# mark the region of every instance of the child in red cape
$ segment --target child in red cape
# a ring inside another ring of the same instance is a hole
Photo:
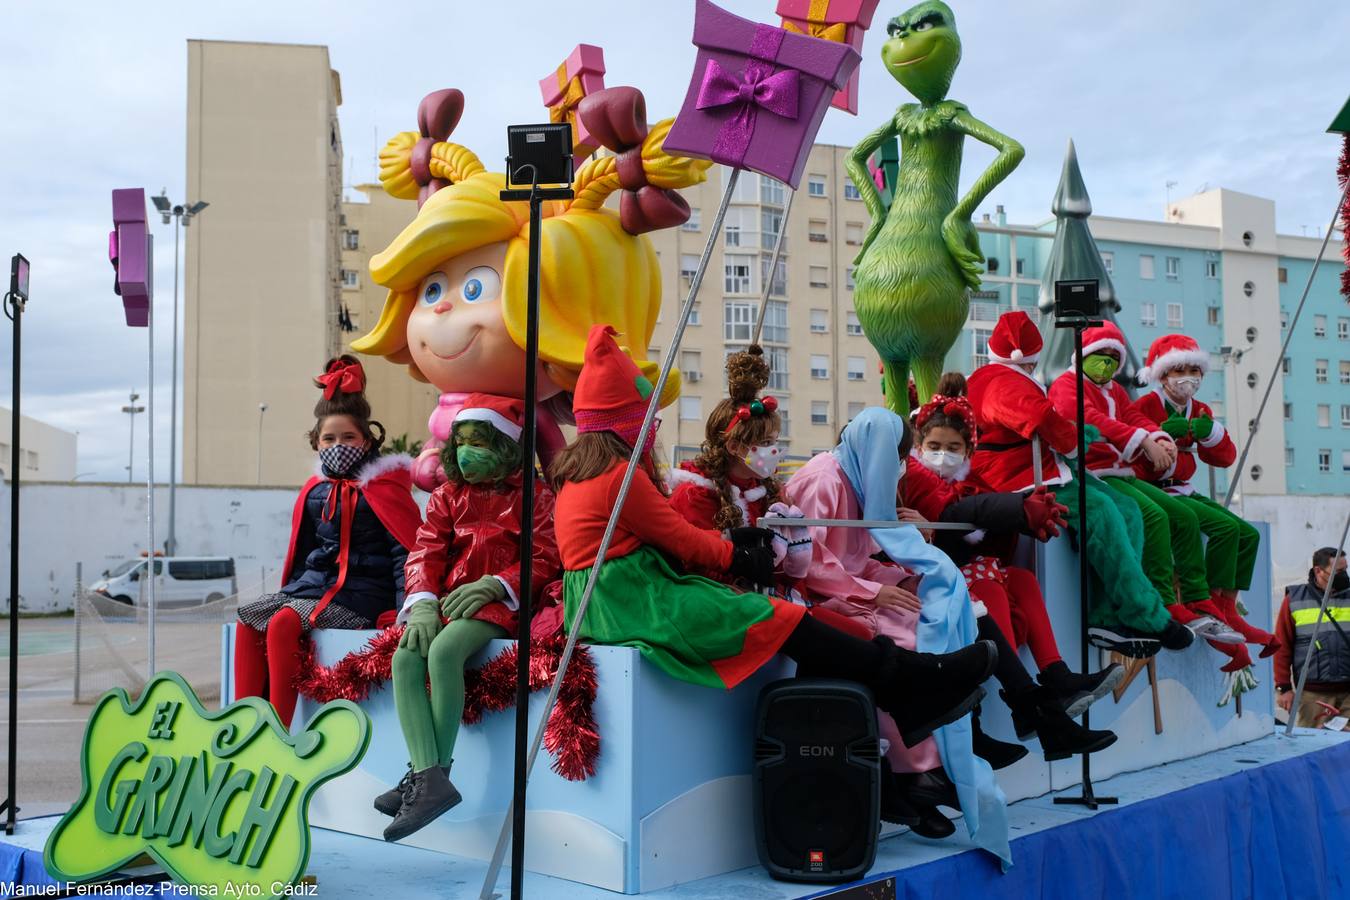
[[[384,428],[372,420],[370,406],[364,396],[365,374],[358,360],[346,355],[331,360],[315,383],[323,392],[314,410],[316,421],[309,435],[310,446],[318,452],[320,471],[301,488],[293,511],[291,539],[283,569],[281,590],[239,607],[235,639],[235,697],[257,696],[269,698],[283,723],[289,725],[298,695],[293,682],[299,671],[301,641],[312,628],[372,629],[386,612],[391,616],[403,601],[404,563],[422,520],[412,495],[408,456],[380,456]]]

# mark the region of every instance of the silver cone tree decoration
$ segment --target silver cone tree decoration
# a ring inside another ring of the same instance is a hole
[[[1092,279],[1098,280],[1104,318],[1114,321],[1122,308],[1088,225],[1092,205],[1081,174],[1074,144],[1069,140],[1060,180],[1052,206],[1056,221],[1055,235],[1048,257],[1038,295],[1039,323],[1046,346],[1040,361],[1040,371],[1048,382],[1073,366],[1073,330],[1054,327],[1054,284],[1063,280]],[[1132,388],[1140,361],[1127,341],[1127,359],[1123,360],[1116,380]]]

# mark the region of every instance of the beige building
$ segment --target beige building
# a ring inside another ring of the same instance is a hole
[[[339,347],[339,279],[342,149],[337,113],[342,96],[338,73],[331,68],[326,47],[191,40],[188,44],[187,196],[210,203],[210,210],[186,230],[184,359],[183,482],[190,484],[294,484],[311,472],[313,455],[301,436],[310,427],[315,391],[308,384]]]
[[[871,219],[843,169],[849,148],[820,144],[813,147],[788,220],[783,252],[772,288],[761,339],[773,373],[768,392],[778,399],[784,418],[783,441],[790,456],[807,456],[833,446],[843,425],[865,406],[882,402],[877,354],[863,335],[852,304],[852,263]],[[676,462],[695,453],[704,436],[705,417],[726,394],[725,357],[745,347],[751,339],[774,244],[782,224],[788,190],[778,181],[744,171],[739,178],[677,361],[686,383],[677,405],[664,413],[660,441]],[[652,342],[653,351],[666,351],[717,210],[728,170],[714,166],[706,183],[684,192],[695,214],[685,226],[652,234],[664,270],[663,312]]]
[[[72,480],[76,476],[77,453],[77,435],[22,414],[21,419],[21,446],[17,461],[21,482],[34,481],[52,482]],[[11,480],[13,468],[16,464],[10,441],[12,422],[12,410],[0,406],[0,471],[0,476],[6,481]]]

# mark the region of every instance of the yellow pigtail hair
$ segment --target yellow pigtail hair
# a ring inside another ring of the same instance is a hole
[[[400,199],[417,200],[420,187],[414,178],[411,167],[412,152],[420,137],[419,133],[410,131],[397,134],[389,140],[379,153],[379,179],[387,194]],[[485,171],[485,167],[474,153],[461,145],[448,142],[436,142],[432,147],[429,168],[432,176],[456,184]]]
[[[664,142],[675,119],[664,119],[652,126],[642,144],[641,153],[644,173],[652,186],[663,189],[678,189],[702,183],[706,180],[712,161],[666,154],[663,148]],[[600,209],[609,196],[621,188],[615,156],[603,156],[587,163],[576,175],[573,186],[576,196],[569,206],[575,209]]]

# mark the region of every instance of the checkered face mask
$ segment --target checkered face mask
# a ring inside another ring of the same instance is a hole
[[[342,444],[335,444],[320,451],[319,455],[324,474],[331,478],[342,478],[348,476],[357,463],[364,458],[367,452],[365,447]]]

